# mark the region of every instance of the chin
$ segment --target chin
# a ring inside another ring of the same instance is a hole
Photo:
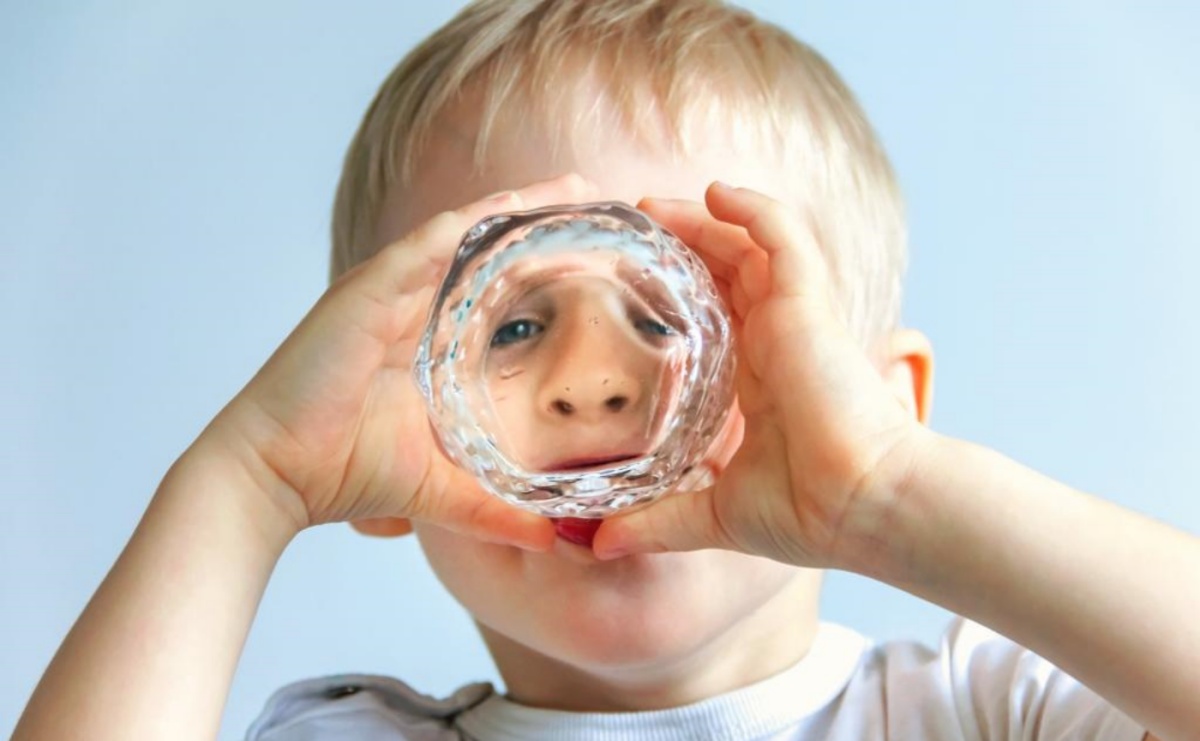
[[[638,590],[638,594],[607,592],[601,587],[591,587],[591,594],[574,604],[547,605],[548,611],[539,616],[542,630],[528,633],[525,644],[538,652],[583,668],[610,670],[673,662],[685,659],[727,631],[740,617],[739,605],[715,603],[713,591],[705,591],[703,585],[676,583],[660,585],[656,592]]]
[[[529,651],[551,660],[600,674],[679,664],[748,629],[747,640],[762,629],[750,624],[764,607],[785,593],[800,570],[767,560],[719,550],[629,557],[610,562],[576,563],[548,554],[527,554],[517,549],[483,543],[440,529],[424,527],[417,530],[427,558],[442,583],[475,619],[494,654],[500,642],[513,654]],[[788,605],[789,610],[801,611],[801,605]]]

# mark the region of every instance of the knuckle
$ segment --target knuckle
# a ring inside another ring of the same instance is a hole
[[[421,230],[425,235],[429,235],[456,228],[461,224],[468,214],[465,208],[458,208],[460,209],[448,210],[437,213],[424,224]]]
[[[477,211],[480,206],[492,209],[498,209],[502,210],[516,208],[523,202],[520,193],[511,189],[492,194],[482,199],[477,203],[462,207],[459,212],[463,218],[469,218],[471,214]]]
[[[773,199],[767,199],[764,205],[763,210],[768,220],[785,233],[793,233],[796,222],[794,213],[782,203]]]
[[[404,251],[408,246],[423,244],[440,235],[455,230],[462,221],[462,217],[455,211],[443,211],[436,214],[415,228],[402,238],[388,245],[384,251],[393,255]]]

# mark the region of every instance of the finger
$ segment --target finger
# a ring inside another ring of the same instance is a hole
[[[753,307],[753,303],[740,280],[732,285],[730,294],[731,302],[731,306],[735,315],[741,319],[745,319]]]
[[[710,266],[710,271],[728,278],[733,284],[742,283],[741,293],[753,303],[766,297],[770,288],[768,259],[763,249],[756,244],[744,228],[716,220],[704,205],[685,200],[644,199],[640,207],[683,241]]]
[[[570,173],[551,179],[537,182],[515,190],[500,191],[459,208],[452,212],[458,220],[464,232],[479,221],[488,217],[514,211],[541,208],[557,205],[576,204],[596,199],[598,191],[597,186],[577,173]]]
[[[556,205],[579,204],[597,199],[599,191],[595,183],[577,173],[569,173],[558,177],[530,184],[516,191],[527,209],[546,207]],[[499,211],[488,211],[477,218],[481,218]]]
[[[720,265],[715,272],[731,276],[749,253],[760,249],[748,236],[743,229],[715,220],[704,205],[693,201],[673,199],[644,198],[637,207],[644,211],[705,259],[716,262]]]
[[[744,228],[751,239],[768,253],[770,261],[770,285],[780,296],[808,295],[819,296],[825,293],[829,278],[825,261],[808,220],[799,218],[778,201],[755,191],[714,183],[706,192],[706,203],[713,216],[721,221]]]
[[[489,542],[514,546],[533,551],[548,551],[553,547],[556,537],[554,526],[548,519],[520,509],[484,491],[470,475],[460,469],[450,468],[446,473],[448,477],[445,485],[421,487],[424,492],[438,492],[432,496],[428,495],[413,503],[412,519],[424,520],[456,532]]]
[[[748,253],[746,259],[739,268],[739,278],[738,283],[748,304],[746,311],[753,305],[766,299],[770,294],[771,283],[770,264],[768,256],[761,250]]]
[[[547,518],[521,510],[495,497],[476,490],[472,491],[463,491],[463,496],[451,495],[446,498],[445,516],[439,519],[439,524],[448,529],[488,542],[517,547],[527,551],[546,552],[553,548],[557,536],[553,523]]]
[[[714,282],[718,295],[723,305],[728,312],[732,312],[735,317],[740,317],[734,305],[733,296],[733,290],[731,285],[728,281],[718,277],[714,277]]]
[[[407,518],[382,517],[354,520],[349,523],[359,533],[375,537],[398,537],[412,533],[412,523]]]
[[[742,411],[740,400],[735,396],[727,416],[718,434],[706,452],[703,463],[708,472],[710,478],[714,481],[720,478],[741,446],[745,436],[745,416]]]
[[[699,550],[710,548],[738,549],[716,518],[713,502],[714,488],[699,491],[672,494],[635,511],[605,519],[596,534],[593,544],[593,551],[600,560],[610,560],[632,554]]]
[[[383,299],[386,295],[408,294],[437,280],[453,258],[465,233],[480,220],[498,214],[590,200],[596,197],[597,187],[575,172],[555,178],[535,183],[517,190],[505,191],[491,195],[453,210],[439,213],[399,240],[384,247],[372,262],[378,263],[370,276],[374,294]]]

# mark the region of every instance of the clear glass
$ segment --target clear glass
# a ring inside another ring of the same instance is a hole
[[[617,201],[547,208],[489,217],[469,229],[435,298],[413,368],[436,434],[450,458],[476,476],[488,490],[517,506],[553,518],[596,518],[649,502],[666,491],[695,489],[708,483],[707,469],[700,465],[724,423],[732,403],[733,357],[729,320],[707,268],[678,239],[641,212]]]

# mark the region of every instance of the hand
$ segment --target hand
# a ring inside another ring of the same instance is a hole
[[[432,298],[464,232],[478,220],[495,213],[589,200],[594,187],[575,174],[496,196],[439,215],[346,274],[331,287],[253,379],[219,415],[198,443],[233,454],[299,529],[313,524],[359,520],[387,524],[393,534],[410,530],[409,518],[426,520],[486,540],[536,549],[549,549],[555,540],[551,523],[485,493],[475,481],[443,457],[433,438],[422,399],[412,378],[411,366]]]
[[[827,267],[808,224],[776,201],[752,191],[715,184],[706,192],[706,204],[648,199],[638,206],[682,239],[706,262],[731,310],[738,357],[736,387],[745,429],[744,438],[710,490],[666,497],[645,508],[604,522],[593,545],[601,559],[637,552],[726,548],[806,566],[844,566],[863,558],[852,550],[883,536],[892,495],[921,445],[923,426],[892,389],[837,316]],[[916,371],[928,375],[928,347],[908,359],[925,367]]]

